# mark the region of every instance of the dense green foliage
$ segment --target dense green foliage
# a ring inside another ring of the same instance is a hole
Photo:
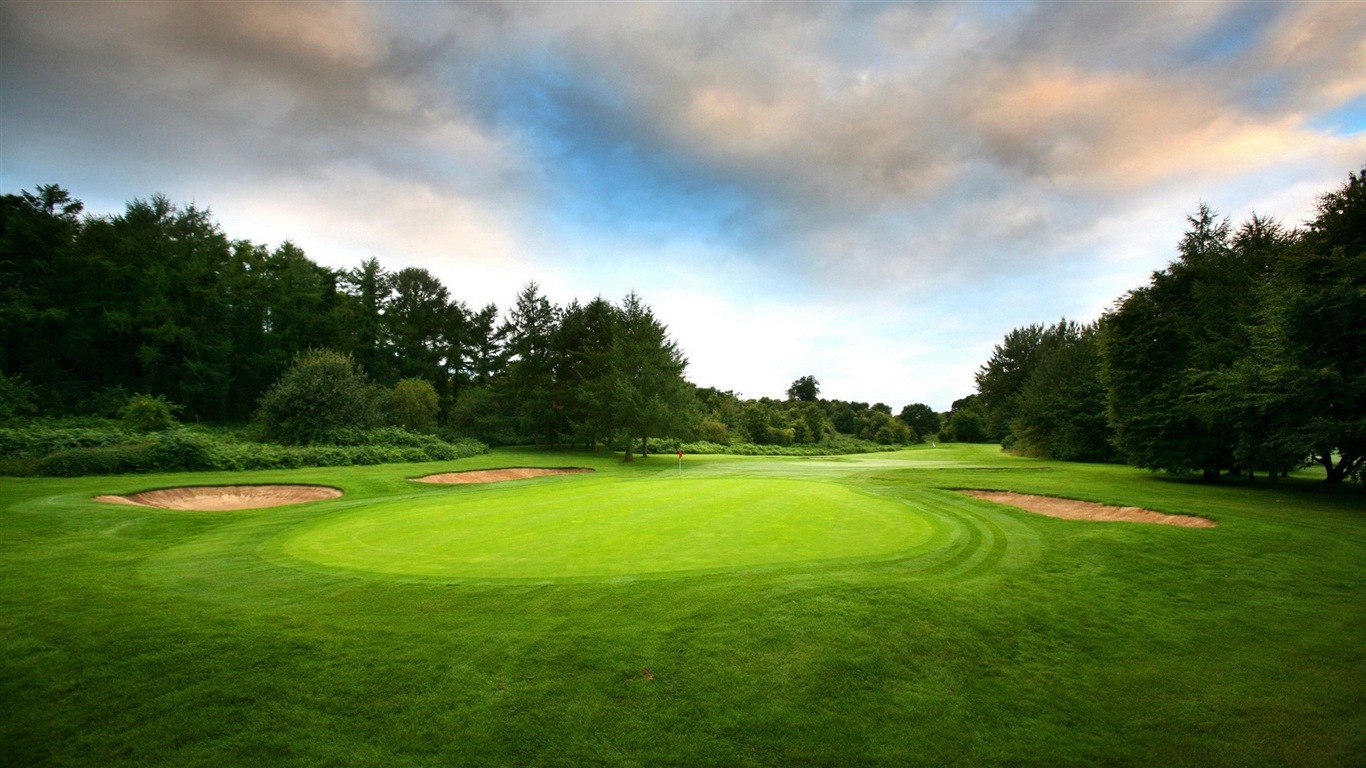
[[[300,355],[291,367],[262,397],[258,416],[269,438],[279,443],[301,445],[326,441],[329,434],[338,429],[375,427],[381,425],[383,404],[378,393],[370,388],[366,375],[349,355],[327,350],[311,350]]]
[[[258,442],[222,429],[180,428],[153,433],[132,430],[120,422],[97,422],[83,428],[34,422],[24,426],[0,429],[0,474],[54,476],[98,475],[192,470],[234,470],[379,464],[397,462],[452,460],[485,453],[488,446],[468,438],[447,439],[397,428],[337,428],[327,434],[325,442],[302,447]]]
[[[649,436],[769,445],[821,445],[837,434],[887,445],[913,442],[938,428],[893,418],[887,406],[822,401],[813,375],[795,381],[787,402],[738,399],[718,410],[714,391],[698,393],[685,379],[686,357],[642,298],[633,293],[614,304],[602,298],[556,306],[533,281],[521,290],[504,318],[494,304],[472,311],[429,272],[413,267],[391,273],[373,258],[348,271],[322,268],[289,241],[274,249],[224,235],[206,210],[178,207],[162,196],[132,201],[121,216],[82,217],[83,205],[58,186],[50,185],[0,199],[0,419],[78,414],[114,416],[139,392],[153,401],[137,401],[150,429],[166,428],[147,409],[159,401],[188,423],[239,423],[255,415],[265,426],[265,438],[289,444],[312,445],[338,426],[391,424],[426,433],[445,427],[494,444],[609,445],[631,454],[648,448]]]
[[[166,400],[164,396],[156,395],[137,394],[130,398],[126,405],[119,412],[120,418],[129,428],[140,431],[161,431],[173,427],[176,423],[175,414],[181,410],[180,406]]]
[[[914,450],[829,460],[685,456],[681,478],[672,455],[624,464],[604,454],[505,450],[455,463],[112,478],[0,479],[0,743],[14,765],[842,765],[945,766],[1064,765],[1343,766],[1366,754],[1366,662],[1361,651],[1366,540],[1360,487],[1330,487],[1294,474],[1280,484],[1206,486],[1118,467],[1010,457],[990,445]],[[296,481],[340,487],[345,497],[306,505],[227,513],[187,513],[95,503],[90,497],[162,486]],[[1201,530],[1052,519],[951,493],[961,487],[1009,489],[1211,516],[1220,527]],[[406,480],[429,472],[518,465],[589,466],[596,473],[480,487],[431,487]],[[815,489],[824,503],[867,498],[871,511],[832,533],[829,509],[807,522],[797,485]],[[593,529],[616,576],[584,573],[596,556],[559,561],[538,557],[585,546],[576,519]],[[412,536],[386,539],[392,557],[346,548],[347,535],[389,535],[388,517]],[[457,568],[510,569],[529,578],[423,576],[423,568],[451,573]],[[757,487],[788,501],[749,517]],[[677,570],[695,555],[700,569],[651,575],[653,552]],[[431,544],[428,526],[460,547],[458,559]],[[488,535],[485,504],[510,535]],[[867,538],[884,521],[897,536]],[[489,548],[469,550],[462,529]]]
[[[417,378],[409,378],[398,381],[389,397],[389,408],[392,421],[399,426],[411,431],[420,432],[432,432],[436,430],[439,411],[439,399],[435,389],[428,380]]]
[[[1149,283],[1125,294],[1095,327],[1064,321],[1052,327],[1033,325],[1011,331],[977,375],[977,394],[956,403],[945,424],[948,439],[989,438],[1026,454],[1103,462],[1117,457],[1147,469],[1200,473],[1212,480],[1227,472],[1277,476],[1309,464],[1321,464],[1330,483],[1361,475],[1366,465],[1366,281],[1366,169],[1362,169],[1337,190],[1321,196],[1315,218],[1301,230],[1286,230],[1277,222],[1255,215],[1236,229],[1205,204],[1189,219],[1189,228],[1178,246],[1179,259],[1153,274]]]

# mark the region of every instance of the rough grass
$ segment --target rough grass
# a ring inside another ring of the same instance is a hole
[[[686,458],[681,479],[671,455],[623,466],[613,457],[504,451],[451,463],[236,473],[0,481],[0,755],[22,765],[1202,765],[1350,765],[1366,752],[1366,502],[1359,489],[1328,490],[1311,481],[1215,488],[1115,467],[1057,464],[1005,456],[985,446],[957,446],[843,459]],[[341,486],[343,499],[259,511],[196,513],[97,504],[91,496],[181,484],[296,482]],[[1212,517],[1221,527],[1206,529],[1058,520],[954,494],[951,487],[1014,490]],[[405,479],[438,471],[535,464],[593,466],[598,473],[476,487],[425,486]],[[345,526],[392,516],[395,530],[368,529],[411,562],[447,562],[442,574],[341,562]],[[569,512],[576,482],[614,503],[580,508],[595,517],[595,535],[570,547],[556,515]],[[747,482],[781,500],[752,521],[739,521]],[[679,520],[652,505],[615,524],[609,509],[632,510],[631,497],[677,501]],[[632,567],[632,537],[682,538],[679,552],[646,548]],[[808,513],[800,488],[824,486],[834,508]],[[329,562],[298,558],[290,547],[325,540]],[[455,533],[482,510],[493,516],[468,545]],[[661,576],[644,560],[647,551],[685,565]],[[740,533],[718,544],[694,534],[709,527]],[[869,523],[892,508],[906,517],[886,530]],[[708,490],[734,491],[737,501],[707,505]],[[493,556],[478,574],[467,569],[483,545]],[[809,546],[797,562],[772,553]],[[907,547],[857,545],[899,537]],[[464,548],[454,557],[431,541]],[[496,540],[503,527],[520,543]]]

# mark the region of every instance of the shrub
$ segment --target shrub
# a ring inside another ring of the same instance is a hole
[[[131,441],[133,435],[118,427],[77,427],[51,426],[43,424],[30,424],[23,427],[11,428],[0,428],[0,455],[38,458],[60,450],[109,446]]]
[[[259,416],[268,438],[287,444],[309,444],[323,441],[330,432],[339,428],[376,426],[379,422],[379,413],[363,372],[349,355],[325,349],[316,349],[300,354],[292,365],[261,399]]]
[[[159,434],[146,451],[150,471],[197,471],[215,468],[212,461],[211,442],[208,438],[183,430],[174,430]]]
[[[119,474],[151,471],[147,444],[124,444],[112,446],[92,448],[75,448],[57,451],[39,460],[34,467],[34,473],[38,475],[68,477],[90,475]]]
[[[169,429],[177,423],[175,416],[183,407],[169,401],[160,395],[137,394],[130,397],[119,413],[120,418],[127,427],[141,432],[159,431]]]

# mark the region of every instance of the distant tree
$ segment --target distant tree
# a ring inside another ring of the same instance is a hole
[[[1071,461],[1110,461],[1114,455],[1107,415],[1106,391],[1100,379],[1100,354],[1095,325],[1081,326],[1064,322],[1061,328],[1055,327],[1056,343],[1040,356],[1020,393],[1011,429],[1015,449],[1026,454]]]
[[[940,439],[945,442],[961,442],[970,443],[991,442],[982,413],[980,396],[975,394],[955,401],[951,406],[951,410],[944,420],[944,425],[940,432]]]
[[[938,414],[928,405],[921,403],[915,403],[904,407],[896,417],[909,426],[919,438],[925,438],[938,432],[940,428],[940,419]]]
[[[819,383],[814,376],[808,375],[799,378],[793,382],[786,392],[788,399],[805,402],[813,402],[817,400],[820,390]]]
[[[763,445],[790,445],[796,440],[796,431],[784,412],[779,409],[776,402],[768,398],[743,402],[742,421],[742,429],[748,442]]]

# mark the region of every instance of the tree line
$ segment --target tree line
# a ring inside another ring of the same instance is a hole
[[[1296,229],[1255,213],[1236,227],[1204,203],[1189,219],[1175,260],[1152,274],[1148,284],[1125,293],[1096,323],[1080,324],[1065,319],[1054,325],[1031,325],[1010,331],[976,375],[976,393],[955,402],[945,421],[946,437],[963,440],[990,440],[1027,454],[1082,461],[1122,461],[1153,470],[1201,473],[1208,480],[1222,475],[1263,472],[1274,478],[1296,468],[1319,464],[1332,484],[1366,472],[1366,171],[1365,167],[1336,189],[1319,197],[1313,219]]]
[[[351,270],[319,266],[291,241],[274,248],[226,236],[205,208],[177,206],[161,195],[131,201],[120,215],[85,216],[83,204],[58,185],[44,185],[0,198],[0,412],[113,415],[139,393],[161,399],[186,420],[233,424],[257,418],[278,440],[307,443],[326,433],[310,397],[351,427],[390,423],[421,431],[440,428],[496,444],[613,445],[629,452],[647,449],[649,436],[770,445],[817,445],[841,437],[889,445],[914,441],[938,429],[924,418],[929,406],[909,406],[895,419],[885,404],[819,400],[815,377],[799,378],[784,401],[697,388],[685,379],[687,359],[652,310],[639,295],[556,305],[531,281],[503,314],[495,304],[474,308],[459,300],[429,271],[411,266],[391,273],[372,257]]]

